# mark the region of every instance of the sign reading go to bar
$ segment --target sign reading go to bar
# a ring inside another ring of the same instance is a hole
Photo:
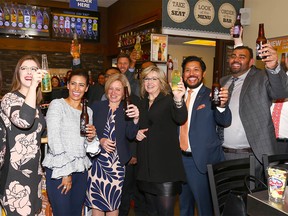
[[[80,9],[82,10],[97,11],[98,9],[98,7],[97,0],[70,0],[70,8]]]

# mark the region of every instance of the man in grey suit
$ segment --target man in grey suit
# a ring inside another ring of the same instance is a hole
[[[256,164],[258,177],[263,176],[261,166],[262,154],[275,154],[276,139],[270,111],[270,107],[273,99],[284,98],[288,98],[288,80],[284,70],[278,64],[278,57],[276,51],[268,44],[264,44],[260,51],[263,58],[262,60],[265,64],[265,70],[260,70],[253,66],[254,60],[251,48],[243,46],[236,47],[233,52],[230,58],[229,63],[231,75],[221,78],[221,86],[230,87],[231,94],[229,101],[229,107],[232,113],[232,123],[230,127],[224,129],[224,141],[223,145],[224,154],[227,160],[248,157],[252,154],[256,156],[258,163]],[[233,90],[230,86],[234,82]]]

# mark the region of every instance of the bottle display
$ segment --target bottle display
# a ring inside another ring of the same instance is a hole
[[[262,54],[258,51],[262,48],[262,44],[266,44],[267,42],[267,40],[265,36],[264,28],[264,24],[262,23],[259,24],[258,37],[256,41],[256,58],[257,60],[261,60],[267,57],[262,57],[258,54]]]
[[[124,102],[123,106],[124,112],[127,110],[129,105],[132,104],[130,95],[129,94],[128,88],[126,85],[124,88],[124,97],[123,102]],[[126,118],[130,118],[126,115],[125,114]]]
[[[77,33],[74,33],[73,40],[74,44],[74,48],[72,54],[73,58],[75,59],[79,59],[80,57],[80,48],[79,43],[77,37]]]
[[[80,117],[80,134],[83,138],[84,137],[87,135],[86,130],[86,125],[89,124],[89,116],[87,110],[87,106],[88,102],[87,99],[82,99],[82,111]]]
[[[140,40],[141,40],[140,36],[138,35],[136,38],[136,42],[134,46],[134,50],[135,49],[137,54],[136,55],[136,60],[141,60],[142,58],[142,53]]]
[[[173,72],[172,70],[171,77],[172,91],[175,90],[179,89],[178,88],[178,84],[181,80],[181,72],[182,71],[178,70],[178,60],[176,59],[174,59]]]
[[[212,96],[211,100],[213,108],[214,107],[219,106],[221,101],[220,102],[220,98],[219,94],[221,86],[220,87],[219,79],[219,75],[217,70],[215,73],[214,80],[212,86]]]
[[[234,25],[233,38],[239,38],[240,34],[241,26],[242,28],[241,21],[241,15],[240,12],[237,16],[237,18]]]
[[[47,56],[46,54],[42,54],[42,70],[45,70],[47,73],[46,72],[42,79],[41,86],[41,91],[47,93],[45,92],[50,92],[52,91],[51,76],[49,70]]]

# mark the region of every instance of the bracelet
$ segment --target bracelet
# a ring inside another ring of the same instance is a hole
[[[183,99],[179,100],[181,101],[175,101],[177,100],[173,99],[176,106],[176,108],[181,108],[183,105]]]

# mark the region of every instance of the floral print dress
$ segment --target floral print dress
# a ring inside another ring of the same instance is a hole
[[[85,205],[91,208],[94,208],[103,211],[113,211],[119,209],[121,201],[122,188],[125,174],[125,167],[120,164],[117,149],[113,153],[108,153],[103,149],[101,149],[101,153],[92,161],[92,168],[88,172],[88,185],[87,194],[86,198]],[[103,136],[116,142],[115,133],[115,111],[113,114],[111,108],[108,113],[107,120]]]
[[[40,164],[40,152],[41,136],[46,126],[44,117],[41,112],[39,107],[36,109],[32,108],[25,103],[24,104],[25,97],[20,92],[16,91],[16,92],[9,93],[4,96],[1,103],[2,112],[0,114],[5,124],[7,135],[7,146],[5,160],[1,175],[0,195],[2,204],[9,216],[14,215],[19,215],[23,216],[30,215],[34,215],[41,210],[41,184],[42,170]]]

